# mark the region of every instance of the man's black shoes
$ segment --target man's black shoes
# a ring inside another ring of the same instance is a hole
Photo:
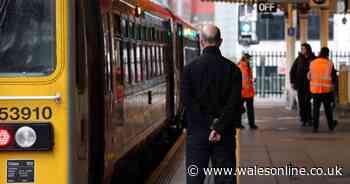
[[[241,129],[245,129],[246,128],[242,125],[238,125],[240,126],[237,128]]]
[[[338,122],[337,120],[334,120],[332,126],[330,127],[330,131],[334,131],[335,127],[337,126]]]
[[[254,123],[254,125],[250,125],[250,129],[251,129],[255,130],[258,129],[258,125],[257,127]]]

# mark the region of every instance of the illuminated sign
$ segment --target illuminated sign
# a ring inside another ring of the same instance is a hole
[[[183,34],[185,35],[183,36],[191,39],[196,39],[197,37],[197,32],[196,32],[189,28],[184,28]]]
[[[261,1],[257,3],[257,9],[259,13],[268,13],[277,12],[277,3],[271,2],[267,2]]]

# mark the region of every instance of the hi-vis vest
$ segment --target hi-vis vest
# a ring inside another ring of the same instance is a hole
[[[310,65],[310,89],[311,93],[316,94],[328,93],[331,92],[333,86],[332,83],[332,74],[333,66],[332,62],[327,59],[323,58],[319,58],[314,60],[313,60]]]
[[[251,70],[246,62],[240,61],[239,65],[238,65],[241,70],[242,74],[242,97],[245,98],[250,98],[254,97],[254,88],[253,83],[252,74]]]

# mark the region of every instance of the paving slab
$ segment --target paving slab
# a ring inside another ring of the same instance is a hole
[[[278,167],[282,167],[290,164],[294,167],[303,167],[308,168],[317,167],[321,167],[325,169],[338,166],[343,167],[343,176],[302,176],[298,175],[288,176],[240,176],[240,184],[267,184],[271,183],[282,184],[335,184],[350,183],[350,113],[339,113],[337,117],[339,124],[335,132],[329,132],[325,117],[323,112],[321,112],[320,125],[320,132],[316,134],[312,132],[312,127],[302,127],[296,111],[286,109],[278,102],[277,106],[270,102],[266,105],[260,103],[256,106],[256,117],[259,130],[254,131],[247,128],[240,131],[240,163],[241,167],[252,166],[263,163],[263,165]],[[242,124],[248,127],[246,120]]]
[[[245,118],[243,122],[246,128],[240,131],[240,145],[239,149],[240,155],[240,167],[273,167],[280,168],[288,166],[308,169],[314,167],[321,167],[324,169],[336,167],[342,167],[342,176],[331,176],[327,175],[317,176],[305,176],[297,175],[279,176],[275,175],[265,176],[239,176],[240,184],[350,184],[350,112],[345,112],[337,113],[337,117],[339,124],[334,133],[329,132],[323,111],[321,112],[320,125],[320,132],[316,134],[312,132],[312,127],[302,127],[296,111],[286,109],[283,102],[274,103],[273,101],[259,101],[256,105],[256,115],[258,130],[250,130]],[[180,152],[184,155],[178,158],[181,163],[173,174],[171,181],[165,183],[176,184],[185,184],[185,176],[186,172],[185,165],[184,149]],[[207,177],[205,184],[214,184],[214,177]]]

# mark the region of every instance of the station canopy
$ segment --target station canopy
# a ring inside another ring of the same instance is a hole
[[[346,12],[346,8],[348,13],[350,13],[350,8],[347,6],[350,4],[350,0],[202,0],[200,1],[207,2],[221,2],[234,3],[251,4],[255,4],[259,2],[266,2],[277,3],[281,6],[278,7],[282,10],[285,10],[287,4],[308,4],[308,6],[312,9],[326,9],[331,10],[331,13],[335,13],[333,12],[338,11],[340,10],[337,10],[337,3],[341,3],[345,9],[340,12]]]
[[[263,0],[203,0],[201,1],[212,2],[225,2],[236,3],[240,3],[253,4],[261,1]],[[310,1],[308,0],[264,0],[264,2],[268,2],[285,3],[304,3]]]

